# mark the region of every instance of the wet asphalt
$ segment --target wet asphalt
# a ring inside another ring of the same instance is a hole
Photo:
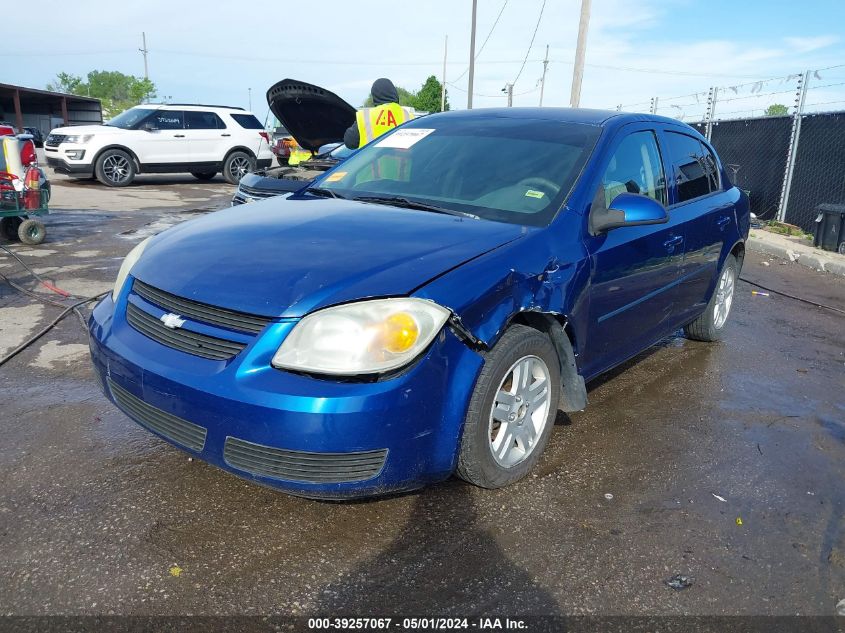
[[[0,614],[443,614],[832,614],[845,589],[845,316],[778,295],[752,295],[752,286],[741,281],[724,343],[705,344],[672,337],[589,385],[589,406],[583,413],[559,415],[552,439],[534,475],[506,489],[486,492],[454,479],[411,494],[361,502],[335,503],[302,500],[248,482],[193,459],[135,425],[100,395],[85,352],[86,338],[78,320],[70,318],[0,369]],[[233,189],[221,182],[198,183],[189,177],[148,178],[128,192],[143,203],[120,209],[121,192],[103,191],[94,183],[57,182],[55,198],[90,206],[58,209],[48,219],[48,242],[34,249],[10,246],[58,286],[91,295],[110,287],[122,256],[145,235],[227,203]],[[749,252],[742,277],[845,310],[845,280]],[[0,284],[0,346],[41,328],[59,312]],[[37,288],[15,262],[0,252],[0,272],[31,289]],[[664,583],[677,573],[692,578],[692,586],[679,592]]]

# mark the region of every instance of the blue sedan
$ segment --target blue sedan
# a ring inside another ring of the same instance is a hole
[[[511,109],[448,112],[415,120],[378,139],[295,195],[219,212],[179,225],[139,244],[124,260],[113,293],[97,306],[90,321],[92,359],[106,396],[136,422],[187,452],[238,475],[303,496],[329,498],[365,496],[417,488],[455,474],[481,487],[497,488],[519,480],[536,464],[551,435],[557,410],[578,411],[587,405],[586,383],[682,327],[689,338],[713,342],[721,337],[730,311],[749,229],[748,199],[729,180],[713,148],[695,130],[675,120],[647,115],[573,109]]]

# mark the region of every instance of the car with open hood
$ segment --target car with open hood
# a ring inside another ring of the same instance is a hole
[[[654,115],[575,109],[508,108],[440,113],[409,122],[379,138],[292,195],[217,212],[180,224],[138,244],[123,261],[112,293],[96,305],[90,320],[90,345],[95,372],[107,397],[133,420],[184,451],[245,478],[307,497],[342,498],[409,490],[457,475],[480,486],[496,489],[527,476],[553,433],[556,411],[578,411],[588,405],[586,383],[680,329],[696,340],[715,341],[725,332],[749,230],[748,198],[731,183],[711,145],[689,125]],[[309,146],[317,147],[332,139],[315,129]]]
[[[344,131],[356,121],[356,109],[333,92],[306,82],[292,79],[284,79],[271,87],[266,94],[270,109],[286,131],[299,147],[314,154],[308,161],[295,165],[281,164],[277,167],[270,167],[247,174],[241,180],[231,203],[236,205],[291,193],[300,189],[355,152],[343,145]]]

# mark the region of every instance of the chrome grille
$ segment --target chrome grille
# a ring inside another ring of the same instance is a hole
[[[107,379],[109,388],[115,400],[122,410],[134,420],[140,424],[176,443],[198,452],[202,451],[205,445],[207,430],[200,426],[163,411],[147,403],[125,390],[110,379]]]
[[[233,311],[182,298],[167,292],[155,288],[136,279],[133,283],[133,291],[143,298],[165,310],[184,316],[188,316],[203,322],[252,334],[260,332],[271,322],[269,318]]]
[[[45,144],[49,146],[57,146],[64,142],[68,135],[54,134],[49,134],[45,140]]]
[[[262,199],[275,197],[286,192],[273,191],[271,190],[257,189],[240,184],[237,193],[250,198],[257,199]]]
[[[253,443],[233,437],[227,437],[224,447],[224,459],[228,465],[255,475],[284,480],[307,483],[335,483],[360,481],[372,478],[380,473],[386,461],[387,449],[360,452],[338,453],[323,453],[286,450]]]
[[[141,333],[162,344],[190,354],[213,360],[227,360],[235,356],[247,346],[243,343],[226,340],[194,332],[183,328],[173,329],[168,328],[158,319],[142,310],[133,304],[128,302],[126,316],[129,324]]]

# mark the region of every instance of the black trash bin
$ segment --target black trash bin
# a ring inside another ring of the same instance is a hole
[[[814,237],[814,245],[828,251],[835,251],[845,255],[845,204],[833,204],[825,203],[817,206],[816,227]]]

